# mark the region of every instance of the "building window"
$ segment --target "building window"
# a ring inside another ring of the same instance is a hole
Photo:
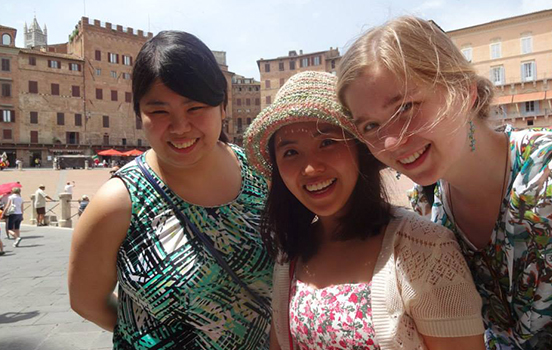
[[[533,126],[534,124],[534,120],[532,119],[528,119],[527,122],[527,126]]]
[[[102,126],[105,128],[109,128],[109,116],[103,116],[102,121]]]
[[[523,62],[521,65],[522,80],[523,82],[530,81],[534,81],[536,78],[536,69],[534,60],[529,62]]]
[[[15,111],[13,110],[3,110],[2,113],[2,121],[6,123],[15,122]]]
[[[75,126],[82,126],[82,115],[80,114],[75,114],[74,116],[74,120]]]
[[[289,69],[291,70],[295,70],[296,68],[296,63],[293,59],[293,61],[290,61],[289,64]]]
[[[246,106],[250,106],[251,105],[251,101],[250,98],[246,98],[245,102]]]
[[[29,56],[29,60],[28,61],[29,65],[36,66],[36,58],[32,56]]]
[[[127,145],[127,139],[126,138],[122,138],[121,142],[122,140],[122,145],[125,146]]]
[[[141,139],[137,139],[137,146],[142,146],[142,140]]]
[[[240,98],[239,97],[236,101],[237,106],[241,106],[242,102]]]
[[[29,81],[29,93],[38,93],[38,82],[36,81]]]
[[[118,101],[118,94],[116,90],[111,90],[111,101]]]
[[[265,72],[270,72],[270,65],[271,64],[267,63],[265,65]]]
[[[124,80],[130,80],[131,78],[131,74],[129,73],[123,73],[122,75]]]
[[[51,68],[60,69],[61,67],[61,62],[59,61],[52,60],[48,60],[48,67]]]
[[[52,83],[51,86],[51,95],[54,95],[59,96],[60,92],[59,84]]]
[[[471,62],[472,60],[472,48],[470,47],[466,47],[467,48],[463,48],[461,51],[463,55],[468,62]]]
[[[12,130],[10,129],[4,129],[3,132],[3,138],[6,139],[12,139]]]
[[[109,145],[109,136],[108,134],[104,134],[103,137],[103,145]]]
[[[301,59],[300,64],[301,62],[301,67],[308,67],[309,65],[309,58],[305,58]]]
[[[10,60],[8,59],[2,58],[1,61],[1,70],[4,71],[10,71]]]
[[[285,79],[284,78],[280,78],[280,87],[282,87],[284,85],[285,81]]]
[[[72,63],[69,64],[69,69],[72,71],[81,71],[81,67],[80,64]]]
[[[260,98],[255,98],[255,105],[258,106],[260,105]]]
[[[522,111],[524,115],[534,115],[536,111],[537,113],[538,111],[538,102],[532,101],[527,101],[529,102],[525,102],[522,107],[523,110]]]
[[[95,69],[95,74],[98,76],[102,75],[101,74],[101,69]]]
[[[265,83],[265,88],[267,88],[267,89],[271,87],[270,80],[266,80]]]
[[[72,86],[72,96],[75,97],[80,97],[80,87],[78,86]]]
[[[100,88],[96,88],[96,99],[101,100],[103,99],[103,90]]]
[[[495,42],[490,44],[491,59],[496,59],[501,58],[501,43],[499,42]]]
[[[78,145],[79,143],[79,133],[77,132],[66,132],[66,144],[74,145]]]
[[[130,103],[132,99],[132,94],[129,92],[125,92],[125,102]]]
[[[132,64],[132,58],[133,57],[124,55],[122,56],[123,58],[123,63],[124,65],[131,66]]]
[[[284,62],[279,62],[279,71],[284,71]]]
[[[320,65],[321,63],[321,57],[319,56],[315,56],[313,60],[313,63],[316,67],[316,65]]]
[[[95,50],[95,60],[100,61],[101,61],[101,51],[99,50]]]
[[[119,55],[114,53],[108,53],[108,62],[111,63],[119,63]]]
[[[521,54],[527,54],[532,52],[532,36],[530,35],[526,35],[521,38]]]
[[[237,113],[241,113],[242,111],[242,109],[237,109]]]
[[[57,113],[57,125],[65,125],[64,114],[65,113]]]
[[[135,117],[135,122],[136,128],[137,130],[141,130],[142,128],[142,121],[140,117],[138,116]]]
[[[497,86],[505,84],[504,80],[505,76],[504,71],[504,67],[502,66],[497,66],[495,67],[491,67],[491,81]]]
[[[12,41],[11,36],[8,34],[6,33],[2,35],[2,45],[11,45]]]
[[[336,68],[336,65],[335,60],[332,60],[331,63],[331,68],[334,69]]]
[[[35,112],[31,111],[30,114],[30,124],[38,124],[38,112]]]
[[[266,96],[265,100],[267,105],[270,104],[271,104],[271,96],[269,95],[270,96]]]
[[[242,118],[239,118],[237,119],[238,123],[238,131],[239,133],[242,129],[242,125],[243,127],[242,122]]]
[[[3,97],[11,97],[11,84],[2,84],[2,90],[1,92]]]
[[[251,118],[247,118],[247,120],[246,120],[248,125],[251,124]]]
[[[34,143],[34,144],[38,143],[38,131],[30,131],[30,143]]]
[[[115,71],[111,71],[110,74],[111,77],[116,79],[117,77],[117,72]]]

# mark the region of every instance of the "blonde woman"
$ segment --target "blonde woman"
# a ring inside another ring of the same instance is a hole
[[[7,216],[7,234],[15,239],[13,246],[18,247],[21,241],[20,232],[20,226],[23,219],[23,201],[20,194],[22,190],[18,187],[14,187],[12,190],[12,194],[8,197],[8,201],[3,212],[0,218],[4,217],[4,213],[8,213]]]
[[[412,193],[412,200],[418,212],[431,214],[432,220],[454,231],[473,275],[475,283],[483,300],[483,315],[486,326],[487,349],[548,349],[552,343],[552,230],[549,220],[552,210],[550,171],[552,155],[552,132],[542,129],[515,131],[508,127],[503,131],[495,131],[487,121],[494,88],[489,80],[476,74],[475,70],[445,33],[433,23],[415,17],[400,17],[369,31],[354,43],[343,58],[339,72],[338,93],[341,102],[348,108],[363,139],[376,158],[423,186],[436,185],[425,192],[419,187]]]

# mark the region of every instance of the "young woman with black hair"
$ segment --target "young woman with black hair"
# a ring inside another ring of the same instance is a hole
[[[354,138],[355,128],[338,102],[335,90],[337,78],[326,72],[304,72],[291,77],[280,90],[273,104],[262,111],[245,134],[245,148],[250,162],[272,182],[260,231],[270,251],[279,261],[274,271],[273,320],[270,350],[362,349],[367,350],[430,349],[484,349],[481,303],[467,266],[452,232],[411,212],[391,206],[386,200],[379,172],[383,167],[363,143]]]
[[[132,86],[135,114],[142,119],[144,131],[152,149],[123,167],[96,194],[81,217],[74,232],[69,267],[69,289],[72,308],[85,318],[114,333],[114,349],[263,349],[268,347],[270,314],[264,305],[270,303],[273,264],[265,250],[259,232],[259,223],[267,188],[265,180],[253,172],[240,148],[228,143],[222,128],[228,97],[227,82],[211,51],[196,37],[185,32],[163,31],[145,43],[135,61]],[[113,291],[118,282],[118,293]]]

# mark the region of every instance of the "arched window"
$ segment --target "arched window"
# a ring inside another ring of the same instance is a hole
[[[12,41],[12,39],[10,35],[6,33],[2,35],[2,45],[11,45]]]

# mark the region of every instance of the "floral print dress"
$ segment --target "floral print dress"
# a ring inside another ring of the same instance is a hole
[[[362,283],[335,285],[320,289],[312,287],[295,278],[291,286],[290,311],[290,328],[292,336],[300,350],[332,350],[343,349],[366,350],[379,350],[380,348],[377,344],[372,323],[371,298],[371,283]]]
[[[550,175],[552,164],[552,130],[540,129],[513,131],[511,127],[506,127],[506,132],[510,141],[510,162],[511,166],[506,194],[503,200],[499,217],[495,225],[489,244],[480,251],[474,247],[455,224],[444,192],[445,184],[438,182],[434,192],[434,202],[431,208],[420,186],[416,186],[409,195],[413,208],[423,215],[431,215],[432,221],[439,223],[455,232],[461,248],[470,268],[477,288],[483,300],[483,316],[486,328],[486,345],[489,350],[525,349],[529,350],[552,349],[552,221],[552,179]]]

